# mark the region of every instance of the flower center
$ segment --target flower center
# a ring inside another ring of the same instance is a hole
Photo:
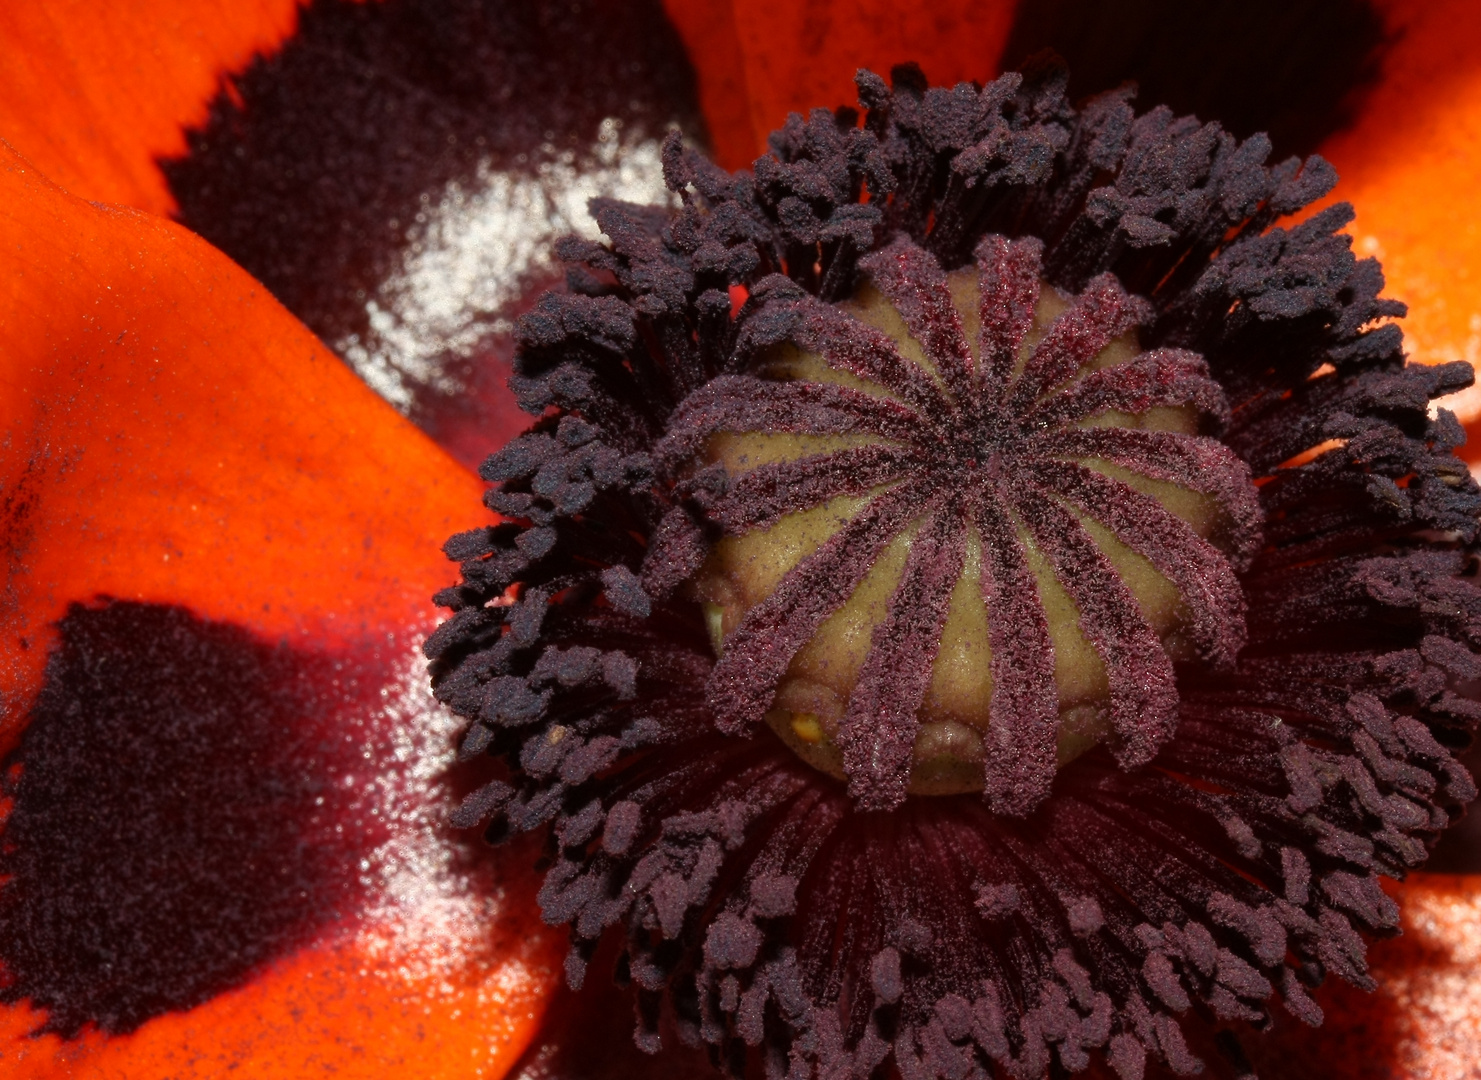
[[[1450,752],[1476,724],[1475,704],[1454,692],[1476,676],[1481,604],[1472,585],[1480,495],[1451,451],[1463,433],[1430,399],[1471,379],[1464,367],[1407,368],[1376,264],[1353,258],[1339,205],[1283,229],[1275,221],[1326,193],[1334,177],[1321,160],[1264,166],[1268,146],[1159,109],[1136,117],[1123,91],[1071,108],[1063,70],[1049,63],[980,88],[928,89],[917,68],[858,79],[865,120],[846,110],[792,119],[751,174],[726,176],[670,140],[663,171],[684,205],[671,215],[599,202],[606,244],[565,243],[572,291],[545,299],[522,323],[515,390],[539,422],[485,463],[489,505],[507,520],[449,541],[464,577],[438,599],[456,612],[426,643],[437,695],[471,721],[463,754],[492,753],[505,767],[459,806],[456,823],[488,823],[487,837],[546,832],[545,919],[573,928],[566,977],[578,985],[610,933],[636,992],[639,1046],[658,1048],[661,1022],[703,1042],[738,1075],[778,1067],[817,1075],[1068,1075],[1098,1065],[1121,1076],[1203,1068],[1182,1032],[1224,1052],[1226,1072],[1247,1072],[1233,1032],[1271,1024],[1273,996],[1305,1024],[1322,1018],[1307,989],[1327,972],[1366,987],[1362,932],[1392,930],[1398,917],[1377,879],[1423,863],[1429,840],[1476,790]],[[915,796],[979,785],[984,795]]]
[[[730,482],[714,513],[727,530],[690,586],[705,610],[719,666],[778,668],[763,718],[800,757],[843,779],[866,806],[893,806],[906,794],[947,794],[986,789],[1003,810],[1024,811],[1041,797],[1055,769],[1108,738],[1124,762],[1144,762],[1171,730],[1177,703],[1173,661],[1229,663],[1243,642],[1243,601],[1229,560],[1247,555],[1254,541],[1254,488],[1235,457],[1199,429],[1219,422],[1228,407],[1199,356],[1175,350],[1141,351],[1134,331],[1146,307],[1107,276],[1071,298],[1041,284],[1037,242],[989,237],[975,265],[947,274],[921,249],[900,243],[863,264],[871,279],[849,301],[830,307],[808,297],[773,302],[793,323],[785,338],[757,350],[740,393],[792,402],[769,410],[774,422],[714,424],[699,461],[722,466]],[[793,653],[781,657],[799,623],[808,624]]]

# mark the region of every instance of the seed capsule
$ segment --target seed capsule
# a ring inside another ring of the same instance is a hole
[[[1247,470],[1231,452],[1198,432],[1225,419],[1228,406],[1199,356],[1176,350],[1140,351],[1134,330],[1146,307],[1107,275],[1071,298],[1041,284],[1038,242],[988,237],[977,250],[977,265],[946,274],[928,253],[903,241],[863,262],[871,280],[842,305],[786,294],[770,298],[786,337],[757,351],[747,374],[682,412],[670,441],[679,446],[706,435],[698,465],[722,465],[731,482],[713,514],[727,529],[692,584],[720,660],[711,687],[717,712],[737,726],[759,715],[806,761],[849,782],[864,805],[893,806],[907,793],[942,794],[985,789],[1000,809],[1024,812],[1044,794],[1056,768],[1107,738],[1124,764],[1146,761],[1172,730],[1177,703],[1172,664],[1191,659],[1227,667],[1244,642],[1243,601],[1231,561],[1247,559],[1256,541],[1257,509]]]

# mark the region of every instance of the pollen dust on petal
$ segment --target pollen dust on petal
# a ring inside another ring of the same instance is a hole
[[[161,1015],[126,1036],[107,1036],[91,1027],[75,1040],[31,1036],[46,1017],[22,1005],[0,1010],[0,1074],[11,1080],[135,1080],[233,1078],[284,1080],[333,1075],[338,1080],[378,1080],[414,1069],[418,1080],[462,1080],[503,1077],[534,1036],[558,977],[562,940],[541,926],[531,899],[538,885],[527,844],[491,859],[486,852],[470,853],[444,826],[454,798],[447,782],[458,721],[432,700],[420,658],[420,642],[413,642],[363,717],[346,721],[363,741],[365,768],[329,777],[326,782],[357,785],[356,812],[379,819],[381,840],[357,864],[365,899],[357,917],[331,927],[311,946],[268,964],[247,983],[188,1010]]]

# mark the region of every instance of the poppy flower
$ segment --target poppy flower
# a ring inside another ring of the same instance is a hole
[[[668,718],[720,708],[737,695],[703,698],[716,658],[694,599],[666,589],[662,568],[686,565],[685,539],[756,510],[708,497],[704,451],[681,452],[659,488],[670,538],[668,564],[602,539],[604,566],[568,560],[572,531],[603,526],[585,499],[624,501],[652,480],[630,460],[613,472],[600,444],[639,413],[629,395],[610,412],[573,405],[572,388],[549,374],[626,348],[661,318],[660,292],[635,285],[649,252],[694,270],[642,219],[605,212],[616,255],[601,246],[566,246],[586,268],[572,294],[535,309],[522,330],[521,394],[549,411],[544,430],[494,459],[495,501],[513,524],[491,532],[480,518],[481,483],[380,403],[252,278],[181,227],[141,214],[82,202],[84,197],[177,213],[270,283],[323,336],[372,373],[323,296],[387,265],[361,263],[352,235],[329,259],[300,257],[252,210],[236,226],[211,211],[233,204],[220,162],[258,146],[252,121],[290,80],[292,5],[235,6],[229,18],[152,6],[149,26],[109,13],[65,36],[39,8],[9,18],[15,57],[1,130],[19,150],[6,164],[6,250],[13,252],[6,314],[6,736],[11,750],[0,921],[5,926],[6,1060],[24,1075],[380,1074],[399,1063],[450,1075],[499,1075],[534,1040],[521,1070],[531,1076],[636,1066],[617,1046],[575,1049],[593,1014],[611,1011],[595,988],[541,1016],[561,975],[611,971],[619,957],[590,950],[603,923],[627,917],[581,894],[593,872],[615,872],[647,852],[674,863],[652,880],[626,950],[625,973],[643,989],[640,1018],[703,1021],[701,1035],[735,1058],[749,1044],[796,1051],[798,1060],[844,1061],[815,1021],[817,990],[790,997],[778,927],[812,894],[778,856],[743,865],[724,854],[747,826],[708,804],[707,753],[792,799],[776,817],[805,824],[851,819],[847,791],[764,733],[729,742],[702,725],[665,748],[625,702],[664,702]],[[971,250],[954,250],[923,198],[896,194],[897,227],[915,246],[871,250],[873,223],[861,208],[900,190],[891,167],[909,163],[909,101],[925,96],[910,68],[892,88],[864,82],[875,138],[898,155],[873,161],[836,158],[843,133],[831,118],[793,126],[781,144],[792,169],[768,204],[730,195],[723,180],[675,146],[664,164],[693,207],[730,205],[760,216],[731,252],[703,271],[744,292],[677,301],[684,318],[709,319],[697,337],[723,354],[731,326],[747,326],[759,350],[787,341],[822,350],[835,317],[812,305],[873,279],[894,300],[950,268],[994,257],[1041,290],[1035,272],[1083,298],[1094,281],[1063,259],[1063,244],[1038,254],[1004,226],[962,228]],[[1410,318],[1424,360],[1465,359],[1469,234],[1464,11],[1425,19],[1397,8],[1386,15],[1407,34],[1383,54],[1382,77],[1329,148],[1343,174],[1353,177],[1360,253],[1383,250],[1394,293],[1418,299]],[[850,97],[860,63],[887,69],[917,58],[937,85],[973,77],[987,84],[984,57],[1033,42],[1033,10],[898,12],[893,23],[858,5],[807,8],[807,17],[753,5],[670,6],[698,76],[698,97],[717,157],[741,166],[787,109]],[[1181,991],[1235,1022],[1258,1023],[1260,994],[1214,976],[1244,970],[1310,975],[1313,962],[1363,978],[1349,935],[1333,928],[1339,917],[1391,928],[1393,916],[1351,852],[1297,846],[1267,858],[1270,818],[1219,801],[1242,776],[1157,792],[1164,804],[1219,823],[1197,835],[1224,867],[1225,898],[1206,904],[1219,947],[1235,958],[1200,976],[1192,933],[1175,923],[1145,948],[1163,1007]],[[1401,893],[1408,936],[1373,951],[1378,1007],[1341,992],[1319,996],[1327,1024],[1315,1035],[1278,1030],[1238,1044],[1280,1068],[1313,1068],[1332,1047],[1391,1071],[1463,1069],[1464,971],[1476,934],[1474,893],[1467,880],[1414,877]],[[437,619],[427,599],[450,583],[441,542],[467,564],[463,587],[440,598],[462,611],[433,639],[441,696],[466,711],[459,688],[503,678],[498,700],[509,715],[526,696],[535,740],[472,727],[469,750],[494,748],[513,770],[473,792],[460,813],[466,820],[498,812],[494,830],[540,824],[542,794],[555,815],[559,843],[539,899],[547,920],[575,920],[577,946],[562,963],[564,932],[543,929],[537,911],[536,851],[518,845],[487,852],[448,837],[439,824],[466,773],[442,779],[460,723],[431,704],[413,657]],[[842,947],[882,1006],[838,1032],[851,1056],[862,1052],[859,1033],[891,1036],[903,1070],[919,1055],[936,1070],[964,1046],[983,1000],[955,1035],[950,995],[924,987],[919,965],[957,940],[882,907],[840,924],[859,936]],[[1043,916],[1034,907],[1067,896],[1063,882],[968,881],[972,912],[1003,924],[1065,922],[1067,959],[1042,976],[1068,996],[1054,1015],[1093,1027],[1111,1009],[1107,1039],[1086,1042],[1124,1070],[1148,1047],[1181,1065],[1174,1033],[1149,1038],[1125,1022],[1084,957],[1108,947],[1125,897],[1082,880],[1078,907]],[[1395,496],[1431,531],[1465,532],[1444,445],[1454,437],[1438,413],[1429,457],[1401,441]],[[799,162],[840,163],[869,201],[832,197],[850,227],[825,242],[817,279],[799,252],[809,240],[804,216],[783,219]],[[473,420],[448,408],[435,378],[400,400],[464,460],[495,442],[501,405],[484,383],[445,394],[473,400]],[[1131,782],[1102,749],[1063,771],[1077,781],[1011,776],[988,791],[1008,819],[1005,844],[1033,841],[1033,826],[1014,834],[1013,816],[1046,804],[1046,784]],[[1376,760],[1451,785],[1453,803],[1465,779],[1404,726],[1397,734],[1355,702],[1357,725],[1377,742]],[[1270,932],[1239,881],[1262,888],[1278,884],[1288,905],[1311,906],[1321,933],[1289,930],[1305,969],[1265,956]],[[1393,315],[1365,278],[1336,303],[1353,324],[1355,371],[1395,355],[1396,336],[1369,324]],[[1024,145],[996,165],[1027,169],[1035,145],[1060,154],[1056,131],[1087,130],[1078,114],[1040,82]],[[1109,290],[1102,303],[1154,322],[1130,297],[1155,290],[1157,261],[1107,263],[1130,292]],[[543,667],[487,659],[492,611],[527,648],[555,644]],[[844,778],[881,809],[900,809],[901,770],[847,768]],[[715,857],[720,883],[714,908],[685,925],[692,857]],[[1412,401],[1447,389],[1457,374],[1417,375],[1384,390],[1402,398],[1400,426],[1429,423]],[[1173,736],[1130,715],[1109,744],[1134,764]],[[1471,677],[1430,623],[1417,671]],[[745,245],[774,251],[792,283],[747,276]],[[1414,861],[1405,829],[1422,836],[1437,822],[1394,822],[1385,865]],[[1369,599],[1410,612],[1406,582],[1368,574]],[[1451,540],[1401,529],[1383,542],[1449,558]],[[304,13],[301,36],[337,15],[373,22],[376,12],[322,4]],[[244,70],[254,51],[282,48],[226,87],[210,115],[201,111],[220,73]],[[1020,1040],[1021,1001],[1005,1000],[1009,1057],[1035,1065]],[[1417,73],[1452,55],[1448,93],[1415,90]],[[766,1005],[757,957],[768,968],[774,1012],[745,1019],[742,991]],[[728,637],[732,687],[748,690],[744,639]],[[547,491],[531,478],[551,462],[586,471]],[[577,806],[550,802],[557,783],[598,796]],[[1331,259],[1318,214],[1303,232],[1317,246],[1303,253]],[[1196,400],[1211,382],[1194,363],[1179,384]],[[1334,769],[1356,727],[1322,740]],[[304,142],[272,161],[277,176],[310,155]],[[353,50],[322,50],[320,67],[353,67]],[[1270,608],[1255,608],[1250,633],[1271,638]],[[1129,114],[1124,98],[1101,99],[1101,121]],[[1356,461],[1342,452],[1305,464],[1314,473]],[[1217,712],[1229,685],[1208,683],[1203,706]],[[1067,1068],[1080,1064],[1062,1035],[1053,1051]],[[1307,1008],[1299,982],[1282,986],[1298,1014]],[[1303,733],[1270,752],[1301,758]],[[670,811],[692,812],[656,837],[652,831]],[[705,434],[705,401],[692,405],[693,431]],[[936,1007],[939,1032],[908,1011]],[[1394,127],[1416,142],[1390,155]],[[503,558],[508,583],[479,568]],[[733,600],[718,620],[749,617]],[[1218,540],[1239,564],[1238,536]],[[872,857],[868,836],[856,839],[857,858]]]

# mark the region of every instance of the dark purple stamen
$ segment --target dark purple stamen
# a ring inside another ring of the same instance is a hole
[[[917,68],[858,78],[863,109],[792,118],[751,174],[727,175],[670,141],[664,168],[685,207],[674,215],[598,202],[606,243],[567,242],[575,295],[547,298],[524,324],[515,391],[541,420],[483,466],[504,523],[452,539],[463,580],[439,596],[455,614],[426,644],[437,695],[470,720],[466,746],[504,763],[459,815],[497,840],[513,831],[547,830],[550,865],[540,899],[547,919],[572,926],[568,980],[581,983],[604,935],[621,947],[614,975],[632,988],[639,1047],[659,1051],[667,1032],[708,1045],[725,1070],[790,1076],[1037,1079],[1101,1062],[1123,1080],[1160,1066],[1188,1076],[1218,1054],[1236,1075],[1246,1071],[1239,1042],[1286,1014],[1312,1025],[1322,1016],[1309,990],[1329,974],[1366,987],[1365,936],[1392,932],[1398,916],[1378,883],[1417,866],[1476,789],[1454,757],[1481,720],[1469,690],[1481,669],[1480,492],[1452,451],[1464,438],[1453,416],[1430,401],[1471,383],[1469,366],[1408,367],[1377,263],[1353,257],[1340,204],[1286,229],[1276,221],[1325,195],[1336,178],[1321,159],[1264,165],[1270,146],[1159,108],[1137,117],[1124,89],[1071,107],[1062,67],[1039,64],[980,88],[928,89]],[[965,528],[980,535],[994,684],[984,770],[990,794],[900,798],[901,764]],[[758,721],[794,654],[906,527],[920,539],[873,640],[844,725],[852,791],[803,761]],[[716,662],[700,609],[682,591],[725,533],[753,530],[835,493],[871,501],[745,615]],[[1057,568],[1108,668],[1115,738],[1056,771],[1057,690],[1049,634],[1022,534]],[[1180,586],[1190,610],[1186,634],[1208,662],[1170,664],[1080,522],[1096,519]],[[719,431],[867,435],[862,446],[731,476],[696,464]],[[940,380],[902,362],[893,343],[836,307],[867,273],[927,346]],[[1148,497],[1086,465],[1094,460],[1213,497],[1225,512],[1212,549]],[[1076,425],[1084,417],[1168,403],[1205,415],[1220,437]],[[893,392],[894,402],[841,386],[777,380],[774,348],[789,343]],[[980,360],[974,364],[939,282],[975,260],[982,291]],[[1077,299],[1015,382],[1016,357],[1044,283]],[[1077,375],[1085,359],[1135,325],[1144,353],[1119,367]],[[1282,464],[1327,441],[1331,448],[1297,467]],[[730,287],[750,295],[732,319]]]

